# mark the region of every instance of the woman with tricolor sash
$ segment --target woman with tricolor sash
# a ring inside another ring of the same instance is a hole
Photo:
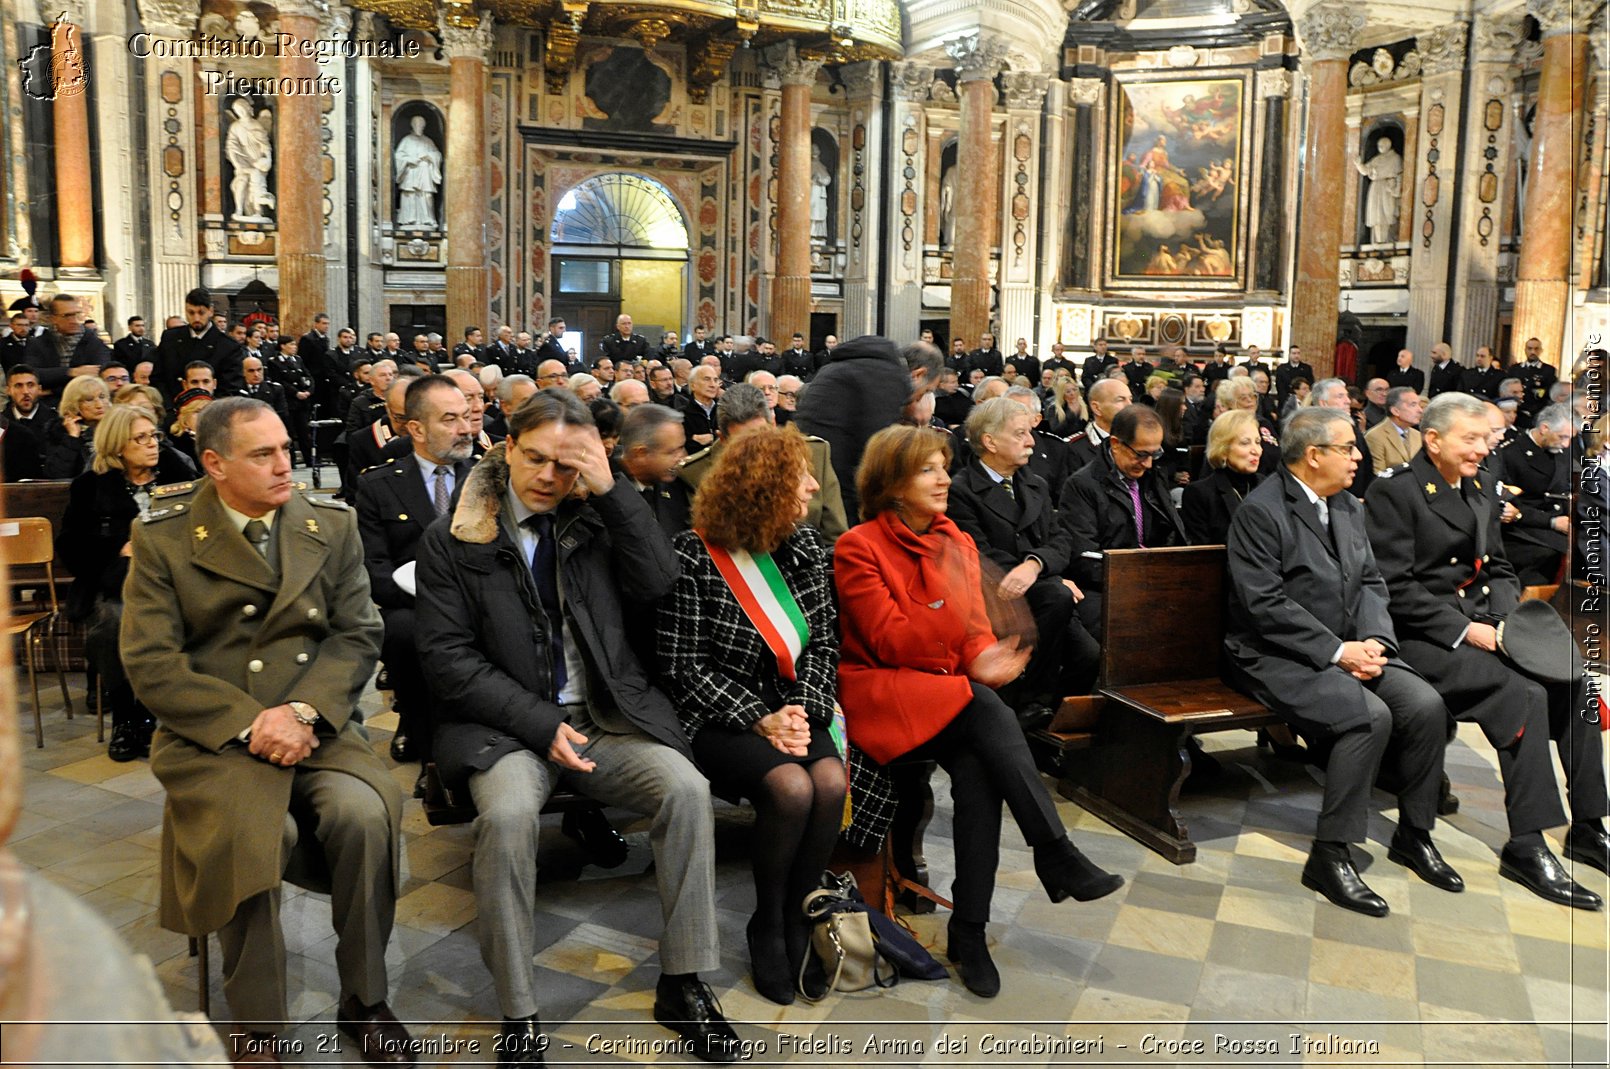
[[[989,955],[986,933],[998,864],[1003,801],[1033,852],[1035,870],[1052,901],[1090,901],[1115,891],[1124,881],[1091,863],[1069,840],[1011,709],[994,692],[1023,673],[1031,651],[993,634],[984,599],[978,550],[971,537],[947,517],[950,455],[949,436],[930,428],[894,426],[871,437],[856,476],[862,521],[835,544],[834,571],[839,603],[842,651],[838,685],[850,743],[883,765],[904,758],[938,761],[951,779],[956,868],[947,952],[967,989],[984,998],[999,993],[1001,978]]]
[[[675,538],[681,575],[669,599],[662,603],[656,644],[671,698],[677,707],[698,764],[721,796],[748,798],[756,811],[752,858],[757,907],[746,930],[756,990],[772,1001],[789,1005],[809,938],[799,904],[820,879],[838,835],[845,806],[846,784],[842,744],[833,737],[837,685],[838,641],[829,545],[815,529],[801,523],[817,486],[804,437],[792,430],[762,428],[732,440],[701,484],[692,512],[693,530]]]

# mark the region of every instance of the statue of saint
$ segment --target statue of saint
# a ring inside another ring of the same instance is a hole
[[[941,248],[953,247],[955,212],[955,183],[956,169],[954,165],[942,175],[939,193],[939,243]]]
[[[812,149],[810,211],[810,229],[812,241],[824,243],[828,240],[829,191],[833,180],[833,176],[822,160],[821,146],[813,144]]]
[[[426,121],[425,116],[415,115],[410,121],[411,132],[398,143],[394,151],[395,181],[401,194],[395,221],[396,227],[407,229],[435,229],[439,226],[433,201],[442,183],[442,153],[438,147],[424,132]]]
[[[1365,204],[1365,223],[1374,244],[1391,244],[1395,242],[1399,215],[1403,159],[1393,148],[1390,138],[1382,137],[1377,142],[1377,154],[1366,163],[1353,162],[1360,175],[1368,179]]]
[[[234,204],[233,221],[270,224],[273,220],[265,212],[275,206],[274,194],[268,190],[268,175],[273,163],[273,149],[271,131],[272,118],[268,108],[256,113],[248,99],[236,99],[230,108],[236,117],[227,131],[224,152],[233,169],[230,191]]]

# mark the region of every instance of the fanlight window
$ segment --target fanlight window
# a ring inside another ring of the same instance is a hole
[[[609,173],[593,177],[566,192],[558,204],[550,236],[552,244],[606,246],[624,250],[688,250],[688,231],[677,205],[664,185],[644,176],[625,173]]]

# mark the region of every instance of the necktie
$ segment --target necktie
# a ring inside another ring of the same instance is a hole
[[[531,568],[541,603],[548,619],[555,697],[564,690],[566,681],[565,658],[562,631],[562,617],[557,586],[555,544],[553,534],[553,517],[549,514],[535,514],[524,520],[524,525],[536,535],[537,543],[531,563]]]
[[[1005,490],[1008,496],[1015,500],[1015,491],[1012,479],[1009,477],[1002,480],[1000,484]]]
[[[450,495],[447,484],[447,477],[451,471],[447,466],[437,465],[434,469],[433,503],[436,514],[439,517],[447,514],[450,503]]]
[[[245,524],[243,533],[256,551],[266,559],[269,533],[266,523],[259,519],[251,519]]]
[[[1321,525],[1329,530],[1328,502],[1323,498],[1315,500],[1316,508]]]
[[[1126,479],[1133,509],[1137,548],[1145,548],[1144,537],[1143,506],[1138,480],[1132,479]]]

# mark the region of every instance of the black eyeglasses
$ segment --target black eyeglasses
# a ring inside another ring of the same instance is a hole
[[[1350,456],[1355,452],[1361,452],[1355,440],[1344,443],[1328,443],[1314,447],[1316,448],[1331,451],[1343,456]]]
[[[1143,451],[1138,450],[1128,443],[1114,437],[1112,440],[1116,443],[1121,445],[1138,459],[1145,461],[1157,461],[1166,455],[1166,450],[1162,449]]]

